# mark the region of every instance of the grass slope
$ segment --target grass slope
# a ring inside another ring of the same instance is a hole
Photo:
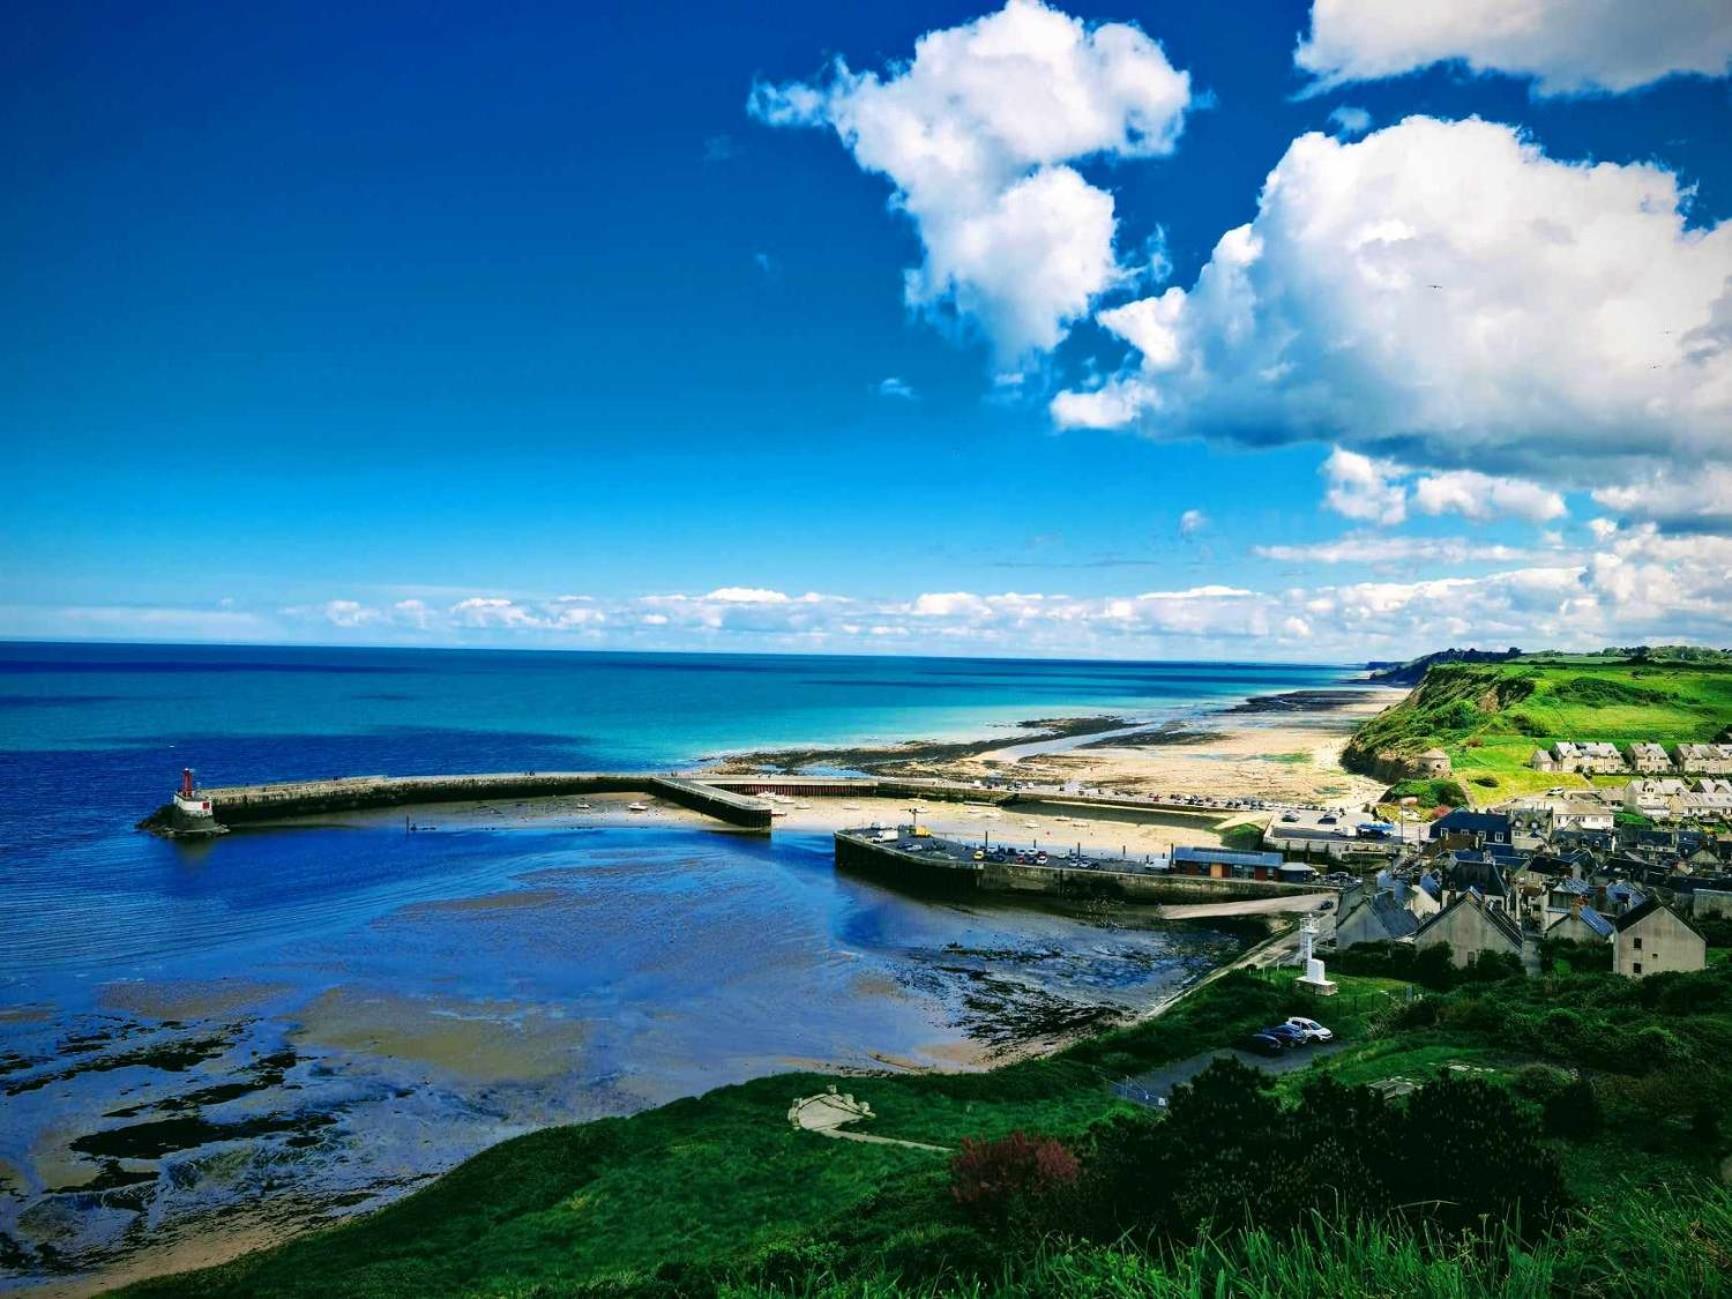
[[[1435,745],[1449,754],[1456,779],[1474,802],[1486,802],[1556,786],[1589,787],[1585,777],[1534,771],[1528,764],[1532,751],[1560,740],[1630,742],[1651,740],[1667,745],[1714,740],[1732,724],[1732,665],[1718,662],[1647,663],[1582,656],[1567,659],[1533,656],[1498,664],[1443,664],[1431,667],[1413,694],[1360,726],[1343,757],[1349,765],[1367,771],[1379,756],[1413,756]]]
[[[1110,1081],[1226,1043],[1256,1024],[1318,1007],[1292,986],[1293,972],[1229,975],[1205,987],[1161,1019],[1086,1041],[1059,1055],[979,1074],[834,1079],[803,1073],[763,1079],[631,1117],[545,1131],[498,1145],[397,1205],[221,1267],[138,1284],[127,1295],[260,1296],[516,1296],[726,1294],[942,1294],[1407,1294],[1722,1293],[1732,1277],[1732,1199],[1708,1187],[1726,1141],[1690,1118],[1692,1105],[1725,1103],[1732,1046],[1732,968],[1720,965],[1684,988],[1566,972],[1543,980],[1515,979],[1422,997],[1401,980],[1345,975],[1326,1015],[1348,1046],[1315,1065],[1352,1084],[1464,1065],[1519,1089],[1539,1061],[1591,1071],[1607,1112],[1604,1129],[1565,1148],[1565,1171],[1586,1209],[1571,1232],[1527,1250],[1510,1243],[1443,1263],[1402,1232],[1331,1224],[1321,1243],[1235,1232],[1164,1254],[1120,1246],[1048,1245],[1032,1254],[1007,1252],[969,1227],[949,1198],[944,1155],[795,1133],[785,1119],[789,1100],[833,1082],[868,1099],[879,1114],[872,1133],[947,1145],[1022,1129],[1072,1139],[1124,1106],[1109,1090]],[[1300,1085],[1296,1073],[1278,1084],[1290,1094]]]

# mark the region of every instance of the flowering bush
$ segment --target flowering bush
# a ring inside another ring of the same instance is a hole
[[[1018,1131],[1007,1137],[989,1141],[966,1139],[951,1164],[951,1192],[956,1203],[972,1216],[1002,1227],[1023,1220],[1049,1207],[1060,1194],[1074,1188],[1081,1170],[1077,1159],[1067,1147],[1053,1138],[1031,1138]]]

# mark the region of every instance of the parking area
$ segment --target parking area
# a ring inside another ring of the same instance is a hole
[[[1113,1084],[1113,1093],[1134,1103],[1152,1107],[1161,1107],[1177,1085],[1191,1081],[1218,1059],[1231,1058],[1251,1067],[1276,1075],[1303,1068],[1340,1050],[1344,1044],[1334,1042],[1289,1049],[1278,1056],[1268,1057],[1235,1048],[1217,1049]]]

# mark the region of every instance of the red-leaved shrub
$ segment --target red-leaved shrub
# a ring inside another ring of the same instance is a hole
[[[1074,1188],[1081,1170],[1077,1158],[1061,1142],[1051,1138],[1031,1138],[1018,1131],[1004,1138],[987,1141],[966,1138],[951,1163],[951,1192],[956,1202],[972,1216],[1002,1225],[1037,1212],[1059,1193]]]

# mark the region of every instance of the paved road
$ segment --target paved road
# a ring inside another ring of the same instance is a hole
[[[1188,919],[1317,910],[1326,902],[1334,903],[1338,895],[1333,892],[1319,892],[1313,894],[1287,895],[1265,898],[1214,903],[1165,905],[1160,908],[1160,913],[1163,919]]]
[[[1302,1068],[1339,1050],[1342,1044],[1335,1043],[1290,1049],[1277,1057],[1266,1057],[1237,1049],[1220,1049],[1200,1054],[1183,1061],[1114,1084],[1113,1090],[1116,1095],[1139,1104],[1157,1106],[1169,1096],[1175,1086],[1191,1081],[1217,1059],[1230,1058],[1272,1074],[1281,1074]]]

